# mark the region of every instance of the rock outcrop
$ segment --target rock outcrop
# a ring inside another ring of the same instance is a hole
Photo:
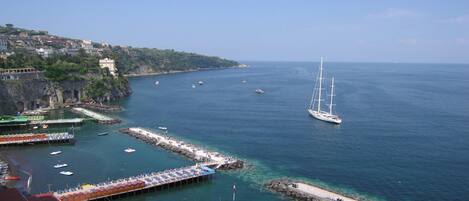
[[[0,114],[15,114],[27,110],[31,110],[39,108],[59,108],[66,105],[80,103],[81,100],[86,97],[85,87],[87,83],[87,80],[82,80],[54,82],[47,80],[41,75],[34,78],[35,79],[22,78],[14,80],[0,80]],[[131,91],[128,83],[124,86],[116,87],[111,89],[111,93],[105,98],[108,100],[113,100],[130,95]]]

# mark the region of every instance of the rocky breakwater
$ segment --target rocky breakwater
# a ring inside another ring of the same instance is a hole
[[[227,170],[240,169],[244,167],[244,162],[229,156],[226,156],[216,152],[209,151],[195,145],[184,142],[184,141],[175,139],[162,133],[157,133],[146,129],[140,128],[125,128],[120,130],[122,132],[142,140],[146,142],[186,157],[200,164],[220,170]]]
[[[307,183],[302,181],[293,180],[291,179],[286,178],[282,179],[272,180],[265,184],[265,187],[270,190],[281,194],[287,197],[292,198],[296,200],[303,201],[362,201],[364,199],[358,199],[352,198],[345,196],[339,194]]]

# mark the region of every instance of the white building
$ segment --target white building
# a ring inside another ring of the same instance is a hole
[[[36,53],[45,58],[49,57],[50,55],[54,54],[54,50],[49,48],[38,48],[40,49],[35,49]]]
[[[108,68],[111,75],[115,77],[119,74],[117,74],[117,69],[115,65],[115,61],[113,59],[105,58],[104,59],[100,59],[99,62],[99,66],[102,68]]]

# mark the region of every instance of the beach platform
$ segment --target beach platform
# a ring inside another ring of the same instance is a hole
[[[60,124],[77,125],[82,123],[87,119],[81,118],[73,118],[69,119],[63,119],[45,120],[31,121],[27,124],[32,125],[56,125]]]
[[[199,163],[199,164],[216,169],[238,169],[243,168],[244,162],[235,158],[221,154],[217,152],[207,150],[201,147],[185,142],[181,140],[175,139],[162,133],[158,133],[144,128],[135,127],[133,128],[129,128],[121,129],[120,131],[128,134],[142,140],[146,142],[184,156]]]
[[[51,192],[54,197],[61,201],[73,201],[78,200],[82,201],[95,200],[113,200],[122,197],[137,195],[143,193],[156,191],[192,183],[196,183],[210,179],[213,174],[215,174],[215,170],[209,168],[204,166],[196,165],[192,166],[156,172],[148,173],[121,179],[94,184],[87,184],[72,188]]]
[[[41,133],[37,134],[29,133],[23,134],[1,135],[0,136],[0,146],[4,146],[25,145],[39,144],[60,143],[74,143],[74,135],[67,132],[63,132],[61,133]]]
[[[75,107],[70,110],[73,112],[74,112],[85,115],[95,120],[99,123],[104,124],[111,124],[120,123],[121,121],[96,112],[83,108],[79,107]]]

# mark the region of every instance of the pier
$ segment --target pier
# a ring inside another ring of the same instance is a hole
[[[74,141],[74,135],[67,132],[63,132],[61,133],[52,133],[48,134],[44,133],[36,134],[30,133],[24,134],[4,135],[0,135],[0,146],[19,145],[43,144],[50,143],[73,143]]]
[[[145,129],[136,127],[137,128],[131,128],[121,129],[120,131],[128,134],[151,144],[161,147],[165,149],[182,155],[190,159],[200,163],[202,165],[216,169],[238,169],[243,168],[244,162],[229,156],[226,156],[217,152],[209,151],[203,148],[185,142],[181,140],[174,139],[174,138]]]
[[[126,178],[94,184],[87,184],[74,188],[56,191],[52,193],[52,196],[61,201],[77,201],[100,200],[110,200],[118,198],[147,192],[151,192],[177,186],[208,180],[216,171],[204,166],[195,165],[192,166],[158,172],[154,172]]]
[[[71,109],[71,111],[85,115],[94,119],[99,123],[104,124],[111,124],[120,123],[120,120],[116,119],[114,119],[105,115],[99,113],[83,108],[77,107],[75,107]]]

